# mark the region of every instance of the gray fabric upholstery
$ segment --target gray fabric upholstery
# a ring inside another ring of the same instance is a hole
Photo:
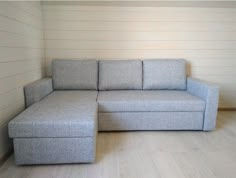
[[[143,63],[143,89],[171,89],[169,90],[175,89],[182,90],[186,90],[186,64],[185,60],[181,59],[172,59],[174,60],[169,59],[163,60],[165,59],[160,59],[158,60],[144,60]]]
[[[96,150],[96,137],[85,137],[83,138],[15,138],[14,143],[15,161],[17,165],[34,164],[54,164],[61,163],[59,164],[66,163],[81,163],[94,162],[95,158]]]
[[[53,91],[52,83],[52,79],[50,78],[45,78],[36,81],[29,84],[24,87],[25,101],[26,107],[28,107],[35,103],[39,101],[49,94]]]
[[[97,88],[98,72],[98,65],[96,60],[53,60],[52,65],[53,81],[54,89],[59,90],[75,89],[80,90],[84,90],[88,89],[89,90],[96,90]]]
[[[215,128],[217,115],[218,103],[219,94],[219,90],[218,86],[195,79],[189,77],[187,80],[187,91],[192,94],[205,100],[206,104],[205,112],[204,117],[204,123],[203,130],[207,131]]]
[[[123,90],[118,91],[100,91],[98,94],[98,100],[97,98],[99,112],[122,112],[128,111],[126,112],[143,111],[171,111],[169,112],[178,111],[204,111],[205,107],[205,101],[198,97],[194,96],[189,93],[185,91],[165,90],[146,90],[148,91],[140,90]]]
[[[99,113],[98,118],[98,130],[101,131],[124,130],[202,130],[203,122],[203,112],[116,112],[114,113]]]
[[[96,131],[97,113],[97,102],[96,104],[97,91],[55,91],[39,102],[33,105],[20,114],[14,119],[9,123],[9,135],[11,138],[30,137],[28,138],[35,137],[82,137],[93,136]]]
[[[99,61],[99,90],[104,90],[135,89],[142,89],[142,61],[136,60],[106,60],[102,61]]]
[[[30,107],[10,121],[8,126],[9,136],[13,139],[15,155],[15,160],[17,165],[32,164],[85,163],[94,161],[96,153],[96,141],[97,131],[132,130],[211,130],[215,127],[218,103],[219,90],[217,86],[209,84],[190,78],[187,79],[187,91],[185,91],[186,87],[185,60],[148,60],[143,62],[143,66],[144,72],[142,76],[142,62],[137,60],[133,61],[99,61],[99,90],[116,90],[114,91],[87,91],[90,90],[97,90],[98,72],[97,62],[93,60],[76,61],[70,60],[55,60],[52,65],[53,69],[53,79],[43,79],[30,84],[25,87],[26,105]],[[76,89],[81,91],[69,91],[69,89]],[[52,83],[57,91],[52,92],[53,88]],[[143,88],[142,85],[142,78],[143,76]]]

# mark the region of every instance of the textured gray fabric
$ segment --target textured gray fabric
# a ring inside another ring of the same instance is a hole
[[[99,113],[98,118],[98,130],[101,131],[124,130],[202,130],[203,122],[203,112],[117,112],[115,113]]]
[[[49,94],[53,91],[52,83],[52,79],[50,78],[43,78],[45,79],[41,79],[29,84],[24,87],[25,99],[25,103],[27,108],[28,107],[35,103],[39,101]]]
[[[59,90],[73,89],[82,90],[87,90],[85,89],[93,90],[97,90],[98,70],[98,65],[96,60],[53,60],[52,65],[53,81],[54,89]]]
[[[189,93],[185,91],[167,90],[145,90],[147,91],[141,90],[121,90],[119,91],[100,91],[98,94],[98,100],[97,98],[99,112],[114,112],[129,111],[127,112],[134,111],[204,111],[205,107],[205,101],[198,97],[194,96]]]
[[[186,64],[185,60],[181,59],[169,59],[163,60],[165,59],[161,59],[157,60],[144,60],[143,63],[143,89],[171,89],[186,90]]]
[[[204,123],[203,130],[208,131],[208,130],[212,130],[215,128],[217,115],[218,104],[219,94],[219,90],[218,86],[195,79],[189,77],[187,80],[187,91],[192,94],[205,100],[206,104],[205,112],[204,117]]]
[[[97,105],[96,101],[97,91],[55,91],[39,102],[33,105],[20,114],[14,119],[9,123],[9,136],[13,138],[26,137],[76,137],[93,136],[96,130],[97,114]]]
[[[142,61],[136,60],[106,60],[102,61],[99,61],[99,90],[104,90],[135,89],[142,89]]]
[[[94,162],[95,158],[96,150],[96,137],[86,137],[82,138],[18,138],[14,139],[14,143],[15,161],[17,165],[36,164],[48,164],[77,163],[81,163]]]

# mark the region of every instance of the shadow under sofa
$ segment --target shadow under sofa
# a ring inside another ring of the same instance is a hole
[[[209,131],[215,128],[218,104],[219,88],[215,85],[211,84],[186,76],[186,61],[182,59],[159,59],[157,60],[102,60],[98,61],[94,60],[53,60],[52,65],[52,78],[45,78],[32,83],[25,86],[25,97],[27,109],[20,114],[9,123],[9,136],[13,139],[16,164],[20,165],[25,164],[46,164],[69,163],[77,163],[94,162],[96,155],[96,139],[97,131],[147,130],[198,130]]]

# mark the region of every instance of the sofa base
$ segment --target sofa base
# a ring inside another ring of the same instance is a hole
[[[113,113],[98,113],[98,131],[132,130],[203,130],[203,112],[115,112]]]
[[[15,161],[17,165],[40,164],[52,164],[75,163],[90,163],[95,161],[96,149],[96,137],[84,137],[82,138],[13,138],[14,145],[15,157]]]

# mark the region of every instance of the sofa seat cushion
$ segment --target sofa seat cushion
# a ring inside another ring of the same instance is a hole
[[[9,123],[9,135],[11,138],[34,137],[83,137],[94,136],[97,129],[97,102],[96,104],[97,91],[55,91],[39,102],[35,104],[28,108]]]
[[[134,90],[123,91],[99,91],[98,96],[98,106],[99,112],[132,112],[137,111],[144,112],[167,111],[204,111],[205,107],[205,101],[197,97],[196,97],[185,91],[167,90],[155,90],[157,91],[150,90],[146,91],[142,90],[138,90],[134,91]]]

